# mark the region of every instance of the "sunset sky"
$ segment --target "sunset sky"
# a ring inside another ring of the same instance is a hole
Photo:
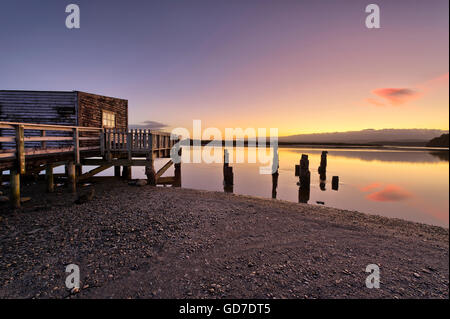
[[[229,0],[101,1],[40,1],[2,0],[0,12],[0,89],[45,90],[77,90],[129,99],[129,124],[153,121],[167,125],[167,129],[178,127],[191,128],[193,119],[200,119],[205,127],[253,127],[278,128],[280,135],[351,130],[393,128],[412,128],[449,129],[449,7],[449,0],[368,1]],[[381,7],[381,29],[366,29],[365,24],[365,6],[375,2]],[[65,6],[70,3],[79,4],[81,11],[81,28],[69,30],[65,26]]]

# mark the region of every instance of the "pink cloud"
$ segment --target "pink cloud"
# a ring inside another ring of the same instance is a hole
[[[383,190],[367,195],[367,197],[369,200],[381,202],[391,202],[404,200],[409,198],[413,196],[413,195],[404,189],[396,185],[387,185]]]
[[[413,89],[405,88],[383,88],[372,91],[372,93],[380,97],[385,99],[393,105],[400,105],[417,98],[422,94]]]

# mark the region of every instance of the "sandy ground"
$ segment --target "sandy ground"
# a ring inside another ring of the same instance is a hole
[[[95,196],[91,201],[81,204],[74,204],[75,197],[61,186],[54,194],[45,195],[42,183],[24,187],[24,197],[31,194],[34,198],[15,213],[5,204],[0,204],[0,298],[274,298],[449,298],[449,233],[448,229],[323,207],[221,193],[180,189],[130,186],[124,181],[94,184]],[[81,290],[73,295],[65,286],[67,264],[78,264],[81,272]],[[381,289],[368,289],[364,283],[368,275],[365,271],[367,264],[378,264],[381,272]]]

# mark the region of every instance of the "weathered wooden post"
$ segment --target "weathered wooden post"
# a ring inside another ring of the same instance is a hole
[[[274,153],[272,165],[272,198],[275,199],[276,199],[277,194],[277,190],[279,173],[278,174],[279,165],[278,150],[276,149],[274,149]]]
[[[233,192],[234,178],[233,172],[233,168],[229,165],[229,154],[228,150],[224,149],[224,157],[223,172],[224,178],[223,183],[225,192]]]
[[[333,176],[332,179],[332,190],[338,191],[339,187],[339,176]]]
[[[323,191],[327,190],[326,189],[326,176],[327,158],[327,151],[323,151],[321,155],[321,161],[318,171],[320,178],[320,189]]]
[[[181,187],[181,162],[182,148],[180,147],[178,151],[178,155],[180,156],[180,160],[179,163],[175,163],[174,166],[175,171],[174,172],[175,181],[172,185],[172,187]]]
[[[122,178],[126,180],[131,180],[132,178],[132,167],[130,166],[123,166],[122,173]]]
[[[74,161],[76,165],[80,164],[80,154],[79,147],[80,149],[79,134],[79,129],[77,128],[73,128],[73,136],[74,154]]]
[[[298,198],[299,203],[303,203],[307,204],[310,198],[310,188],[305,188],[299,187],[299,191]]]
[[[82,166],[80,165],[76,165],[75,168],[76,178],[78,179],[82,174]]]
[[[120,177],[121,175],[121,167],[119,166],[114,166],[114,176],[116,177]]]
[[[17,170],[19,174],[25,174],[25,153],[24,132],[24,126],[22,125],[17,125],[15,129],[16,139],[16,160]]]
[[[300,162],[300,164],[295,166],[295,175],[299,177],[299,181],[297,184],[299,187],[299,202],[302,203],[306,203],[309,201],[310,195],[310,179],[309,162],[308,155],[304,154],[302,154]]]
[[[20,202],[20,176],[19,172],[15,169],[11,169],[13,170],[10,170],[10,199],[11,205],[15,208],[19,208],[21,203]]]
[[[299,165],[296,165],[295,170],[295,175],[299,177],[299,186],[304,187],[310,188],[310,179],[309,162],[308,155],[302,154],[301,160]]]
[[[149,147],[147,155],[147,163],[148,163],[145,168],[145,173],[147,177],[147,184],[151,186],[156,186],[156,172],[154,168],[154,161],[153,150],[154,152],[153,145],[153,135],[150,131],[149,136]]]
[[[47,192],[51,193],[54,192],[54,182],[53,167],[51,164],[47,164],[46,167],[46,176]]]
[[[76,174],[74,161],[73,163],[72,161],[67,163],[67,169],[68,185],[71,192],[74,193],[76,192]]]

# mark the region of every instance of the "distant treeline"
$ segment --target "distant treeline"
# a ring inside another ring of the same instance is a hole
[[[449,147],[449,134],[444,134],[439,137],[437,137],[433,139],[426,144],[426,146],[431,147]]]
[[[359,143],[335,143],[337,142],[323,143],[291,142],[280,142],[279,140],[278,145],[283,146],[335,146],[347,146],[368,147],[381,146],[400,146],[423,147],[428,146],[426,142],[381,142]],[[203,146],[209,145],[212,146],[221,146],[230,145],[237,146],[237,144],[246,146],[253,145],[257,145],[257,140],[250,140],[246,140],[242,141],[232,140],[234,141],[225,141],[201,140],[200,145]],[[189,145],[193,146],[195,140],[197,145],[199,144],[198,140],[188,139],[190,140],[185,140],[184,145]],[[269,145],[270,141],[268,137],[266,140],[266,145]]]

